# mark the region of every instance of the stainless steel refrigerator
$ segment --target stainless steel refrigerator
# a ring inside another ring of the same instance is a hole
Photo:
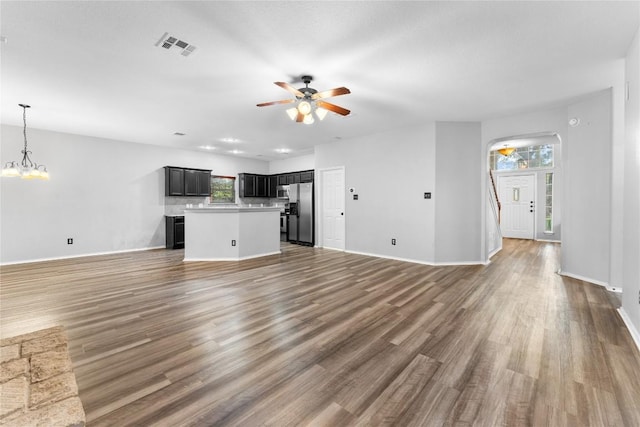
[[[289,211],[288,240],[293,243],[308,245],[314,245],[313,196],[313,183],[302,183],[300,184],[289,184]]]

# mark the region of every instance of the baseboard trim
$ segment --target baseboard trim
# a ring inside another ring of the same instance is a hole
[[[486,263],[486,264],[490,263],[490,259],[495,255],[502,250],[502,246],[500,246],[494,250],[493,251],[489,253],[488,259]]]
[[[578,275],[571,273],[565,272],[560,269],[559,268],[558,273],[558,274],[564,276],[591,283],[600,286],[607,288],[611,288],[608,282],[601,281],[594,279]]]
[[[160,249],[164,249],[165,245],[160,246],[148,247],[142,248],[128,249],[112,251],[98,252],[83,254],[78,254],[66,256],[44,258],[40,258],[31,260],[25,260],[5,262],[0,263],[0,266],[4,266],[22,264],[52,261],[69,259],[95,256],[120,254],[122,253],[143,251]]]
[[[348,250],[345,250],[344,252],[357,255],[360,255],[393,260],[431,266],[457,266],[480,265],[487,265],[488,262],[475,261],[463,262],[433,262],[397,257],[364,252]]]
[[[620,315],[630,334],[639,352],[640,350],[640,331],[638,331],[628,315],[624,309],[621,307],[617,310]]]
[[[561,240],[545,239],[535,239],[535,241],[542,242],[552,243],[556,243],[560,244],[561,242]]]

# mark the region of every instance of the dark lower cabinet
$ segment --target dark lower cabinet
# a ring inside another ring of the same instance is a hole
[[[166,216],[166,249],[177,249],[184,248],[185,225],[184,220],[184,216]]]

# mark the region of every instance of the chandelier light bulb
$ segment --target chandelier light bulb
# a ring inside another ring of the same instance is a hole
[[[311,114],[308,114],[304,116],[303,123],[308,124],[313,124],[315,120]]]
[[[297,117],[298,113],[298,109],[296,108],[289,108],[291,109],[287,109],[286,112],[287,113],[291,120],[295,120]]]
[[[299,103],[297,108],[300,113],[306,116],[307,115],[311,112],[311,105],[310,103],[306,101],[303,101]]]

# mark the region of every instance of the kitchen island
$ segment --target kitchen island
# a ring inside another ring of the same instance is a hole
[[[226,207],[187,208],[184,212],[185,220],[185,261],[235,261],[280,253],[280,207],[244,207],[232,206]]]

